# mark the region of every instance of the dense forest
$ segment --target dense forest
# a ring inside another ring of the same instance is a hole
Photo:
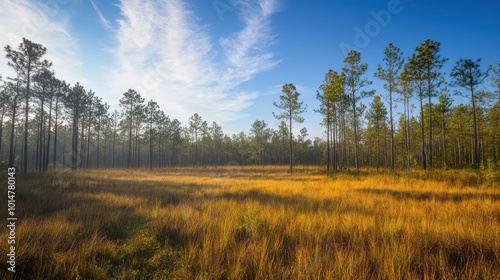
[[[425,169],[440,168],[496,168],[500,162],[500,66],[483,66],[480,59],[463,59],[451,62],[440,56],[440,42],[425,40],[406,60],[399,48],[390,43],[374,74],[367,73],[368,65],[362,62],[361,53],[352,50],[345,58],[343,67],[327,72],[317,94],[321,107],[312,109],[324,117],[325,139],[309,139],[307,128],[296,128],[304,120],[300,115],[307,110],[293,84],[284,85],[273,116],[282,121],[277,129],[270,128],[264,120],[255,120],[248,130],[229,136],[216,122],[208,123],[198,113],[191,116],[186,124],[169,117],[154,100],[146,101],[139,92],[129,88],[119,101],[119,110],[110,111],[110,104],[104,103],[98,94],[78,83],[71,85],[57,78],[50,61],[44,60],[47,48],[24,38],[18,47],[5,46],[4,50],[10,67],[14,70],[15,77],[2,76],[0,82],[0,158],[4,165],[17,166],[25,173],[30,170],[45,172],[53,168],[161,167],[235,165],[264,165],[291,164],[308,164],[325,165],[328,171],[365,167],[400,169],[418,167]],[[371,90],[372,79],[380,79],[385,84],[383,93]],[[453,63],[452,73],[445,74],[442,68],[447,63]],[[452,99],[461,95],[467,104],[457,104]],[[492,92],[479,90],[491,82]]]

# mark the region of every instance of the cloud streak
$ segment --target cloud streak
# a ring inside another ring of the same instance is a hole
[[[200,23],[200,19],[194,14],[187,1],[177,0],[155,0],[151,1],[129,0],[121,0],[119,7],[121,14],[115,34],[117,45],[112,51],[117,61],[117,67],[109,73],[111,87],[125,92],[129,87],[138,90],[145,98],[157,100],[166,113],[183,121],[196,112],[204,118],[225,124],[246,116],[245,111],[253,104],[253,100],[257,97],[256,93],[238,90],[238,86],[251,79],[255,75],[273,68],[279,63],[268,49],[274,40],[271,27],[271,17],[276,11],[276,2],[272,0],[248,1],[239,1],[234,8],[242,25],[240,30],[216,41],[209,35],[209,27]]]
[[[227,38],[222,38],[220,42],[230,68],[229,74],[226,80],[239,83],[251,79],[254,74],[268,70],[274,67],[278,63],[274,58],[274,54],[265,50],[274,42],[274,36],[271,35],[271,31],[270,16],[276,11],[276,2],[263,0],[256,3],[253,1],[241,1],[236,4],[239,9],[239,18],[245,24],[242,30]]]
[[[101,24],[102,24],[103,27],[109,30],[111,30],[112,29],[111,24],[104,16],[97,6],[94,2],[93,0],[89,0],[91,4],[98,16]]]

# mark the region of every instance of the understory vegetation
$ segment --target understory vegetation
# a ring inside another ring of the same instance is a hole
[[[6,271],[6,262],[0,263],[0,278],[37,279],[500,279],[500,186],[498,172],[484,170],[410,171],[376,172],[372,169],[361,169],[359,175],[346,171],[325,176],[323,167],[297,167],[294,177],[289,175],[285,166],[262,167],[248,166],[211,168],[129,169],[54,170],[46,174],[32,173],[17,182],[18,241],[16,275]],[[8,233],[2,217],[0,239],[6,240]],[[0,255],[7,255],[8,246],[0,246]]]

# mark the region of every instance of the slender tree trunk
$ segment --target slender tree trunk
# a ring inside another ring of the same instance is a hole
[[[126,143],[125,142],[125,138],[122,142],[122,166],[125,166],[125,147]],[[128,164],[128,161],[127,162]]]
[[[103,159],[102,165],[105,167],[108,167],[109,165],[107,160],[108,156],[108,149],[109,143],[108,145],[109,138],[105,130],[104,132],[104,150],[102,159]],[[97,168],[99,168],[100,164],[99,157],[98,158],[98,164]]]
[[[42,125],[43,115],[42,113],[40,119],[40,123],[37,127],[37,133],[36,146],[36,150],[34,155],[35,159],[34,164],[36,172],[41,170],[40,165],[41,167],[41,157],[42,135],[41,137],[42,131]]]
[[[429,106],[429,157],[429,168],[432,169],[433,165],[433,160],[432,162],[433,156],[433,131],[432,126],[433,128],[432,119],[432,110],[431,93],[431,89],[429,89],[429,94],[428,98]]]
[[[383,122],[384,128],[383,143],[385,152],[384,155],[384,166],[386,167],[390,165],[390,161],[387,160],[390,159],[390,153],[388,143],[389,142],[388,139],[389,132],[386,125],[385,121]]]
[[[150,157],[149,162],[150,170],[152,170],[153,164],[153,138],[152,123],[150,123],[150,146],[149,144],[150,152]]]
[[[478,132],[477,115],[476,104],[473,87],[471,86],[470,91],[471,89],[471,96],[473,115],[474,136],[473,157],[473,166],[474,164],[477,168],[477,165],[479,162],[479,139]]]
[[[195,165],[197,166],[199,165],[198,158],[198,144],[197,131],[197,127],[195,130]]]
[[[443,153],[443,166],[446,170],[447,166],[447,162],[446,145],[446,125],[445,118],[445,114],[443,111],[442,116],[442,134],[443,140],[442,138],[443,146],[442,145]]]
[[[332,153],[333,159],[333,170],[336,171],[337,171],[338,162],[337,147],[337,138],[338,122],[336,122],[336,111],[334,111],[333,119],[335,123],[333,124],[332,131],[331,141],[333,141],[333,149]]]
[[[130,168],[131,161],[132,143],[132,109],[130,109],[130,114],[129,119],[130,117],[129,124],[129,140],[128,155],[127,164],[127,168]]]
[[[406,131],[407,137],[406,141],[407,159],[407,167],[409,171],[411,167],[411,139],[410,130],[411,132],[410,123],[410,104],[408,96],[406,99],[406,104],[407,108],[406,113],[407,114],[406,121]]]
[[[101,117],[99,114],[98,118],[97,133],[97,139],[96,156],[96,168],[99,168],[100,162],[100,131],[101,121]]]
[[[356,103],[355,99],[354,90],[352,91],[353,109],[353,124],[354,128],[355,154],[354,160],[356,172],[356,175],[359,175],[359,155],[358,136],[357,118],[356,107]]]
[[[137,167],[141,166],[140,165],[140,148],[139,128],[140,130],[139,125],[137,125],[136,132],[136,153],[137,163]]]
[[[330,156],[331,158],[330,149],[330,105],[328,99],[327,100],[327,112],[326,116],[327,124],[327,162],[327,175],[330,171]]]
[[[378,127],[378,124],[377,126],[377,172],[379,172],[380,162],[380,134],[379,130],[380,132],[380,127]],[[377,124],[379,123],[378,117],[377,119]]]
[[[49,110],[48,121],[49,119],[48,128],[48,135],[47,139],[46,152],[44,156],[44,172],[47,172],[48,170],[49,159],[49,155],[51,132],[51,127],[52,121],[51,123],[52,105],[52,98],[50,101]]]
[[[116,133],[117,135],[116,127],[115,127],[113,132],[112,149],[112,166],[115,167],[115,162],[116,154],[115,150],[116,146]]]
[[[470,151],[471,149],[470,157],[470,161],[473,165],[474,161],[474,137],[473,135],[470,139]]]
[[[16,152],[18,152],[19,148],[18,150],[19,136],[20,136],[19,133],[17,133],[15,134],[14,147],[14,154],[15,156]],[[17,130],[21,131],[21,126],[20,124]],[[22,149],[20,152],[19,150],[19,153],[22,153]],[[15,164],[15,160],[14,158],[14,162]],[[21,162],[18,163],[21,164]],[[22,141],[21,144],[22,146]]]
[[[158,148],[158,168],[161,168],[161,160],[162,150],[161,143],[163,139],[163,133],[161,129],[160,129],[159,133],[158,137],[159,135]]]
[[[421,118],[420,116],[421,122],[421,146],[422,166],[425,171],[427,168],[426,150],[425,147],[425,135],[424,130],[425,132],[424,116],[422,92],[421,90],[420,92],[419,98],[420,102],[420,112]]]
[[[289,126],[289,150],[290,160],[289,158],[290,166],[290,174],[294,173],[293,172],[293,145],[292,122],[292,111],[290,107],[289,115],[290,113]]]
[[[46,129],[45,120],[43,125],[42,132],[42,137],[43,143],[40,148],[41,148],[41,160],[40,167],[41,171],[44,171],[44,167],[46,155],[46,148],[45,150],[46,144],[46,133],[47,135]]]
[[[79,111],[78,113],[78,108],[76,108],[74,113],[73,120],[73,128],[72,147],[72,170],[76,170],[77,168],[78,147],[78,117]]]
[[[62,166],[66,166],[66,156],[67,152],[66,145],[66,134],[67,133],[63,134],[63,139],[62,144],[63,142],[62,150],[63,148],[62,159]]]
[[[347,122],[346,115],[344,114],[342,114],[342,157],[342,167],[347,166],[349,163],[347,157],[347,144],[348,146],[347,139]]]
[[[390,123],[391,143],[391,170],[394,170],[395,168],[395,152],[394,133],[393,114],[393,108],[392,89],[392,82],[389,87],[391,89],[389,93],[389,97],[390,119]]]
[[[15,153],[14,141],[15,133],[15,125],[17,105],[17,100],[19,96],[20,95],[17,91],[14,97],[12,111],[11,127],[11,131],[9,147],[9,167],[14,167]]]
[[[285,150],[286,152],[285,143],[285,137],[287,136],[283,135],[282,134],[283,138],[281,142],[281,153],[280,164],[284,164],[285,162]]]
[[[79,156],[80,160],[79,167],[82,168],[85,166],[85,155],[86,151],[85,144],[85,119],[82,119],[81,129],[80,136],[80,151]]]
[[[172,142],[173,155],[172,153],[172,165],[173,167],[177,167],[179,164],[179,152],[181,144],[180,140],[178,139]]]
[[[463,163],[463,159],[464,155],[462,154],[464,154],[462,141],[463,141],[463,139],[459,139],[458,142],[458,164],[460,167]]]
[[[36,167],[35,168],[36,171],[37,160],[35,160],[35,156],[38,155],[38,150],[36,153],[32,153],[32,156],[31,163],[29,163],[29,167],[30,166]],[[472,145],[472,139],[471,141],[471,147]],[[38,139],[37,140],[38,142]]]
[[[58,131],[58,110],[59,96],[56,97],[55,111],[55,115],[54,132],[54,139],[53,158],[53,165],[54,169],[56,167],[57,157],[57,149]]]
[[[28,163],[28,130],[29,104],[29,100],[31,72],[31,61],[30,58],[28,62],[27,73],[26,95],[25,98],[25,117],[24,138],[23,159],[23,174],[25,177],[27,173]]]
[[[90,153],[91,135],[92,116],[92,104],[90,101],[89,106],[89,114],[88,118],[87,135],[86,153],[85,155],[86,159],[85,166],[87,169],[90,167]]]

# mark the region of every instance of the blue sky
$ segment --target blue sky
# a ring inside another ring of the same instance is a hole
[[[483,69],[500,62],[500,2],[493,0],[456,0],[452,1],[410,0],[347,0],[329,1],[269,0],[195,0],[191,1],[173,0],[92,0],[56,0],[44,1],[22,0],[0,0],[0,45],[17,46],[23,36],[48,47],[47,59],[51,60],[57,76],[73,84],[77,82],[94,91],[114,108],[118,109],[118,101],[123,93],[132,87],[140,92],[146,100],[154,99],[171,118],[178,118],[185,126],[189,116],[197,113],[210,123],[215,121],[221,125],[226,133],[248,132],[250,125],[255,119],[264,119],[272,128],[278,125],[271,112],[276,110],[271,103],[278,100],[282,84],[294,82],[308,108],[305,123],[296,125],[296,134],[301,127],[307,127],[311,137],[322,137],[321,116],[313,112],[318,106],[316,92],[328,69],[341,70],[346,49],[355,48],[362,53],[362,61],[368,63],[367,77],[375,82],[369,89],[375,89],[379,95],[384,93],[383,84],[372,76],[377,66],[382,62],[384,49],[390,41],[400,48],[406,57],[410,56],[416,47],[427,38],[441,42],[441,55],[449,59],[443,70],[449,74],[455,62],[461,58],[482,58]],[[0,59],[0,73],[4,76],[12,75],[4,55]],[[489,90],[489,80],[482,88]]]

